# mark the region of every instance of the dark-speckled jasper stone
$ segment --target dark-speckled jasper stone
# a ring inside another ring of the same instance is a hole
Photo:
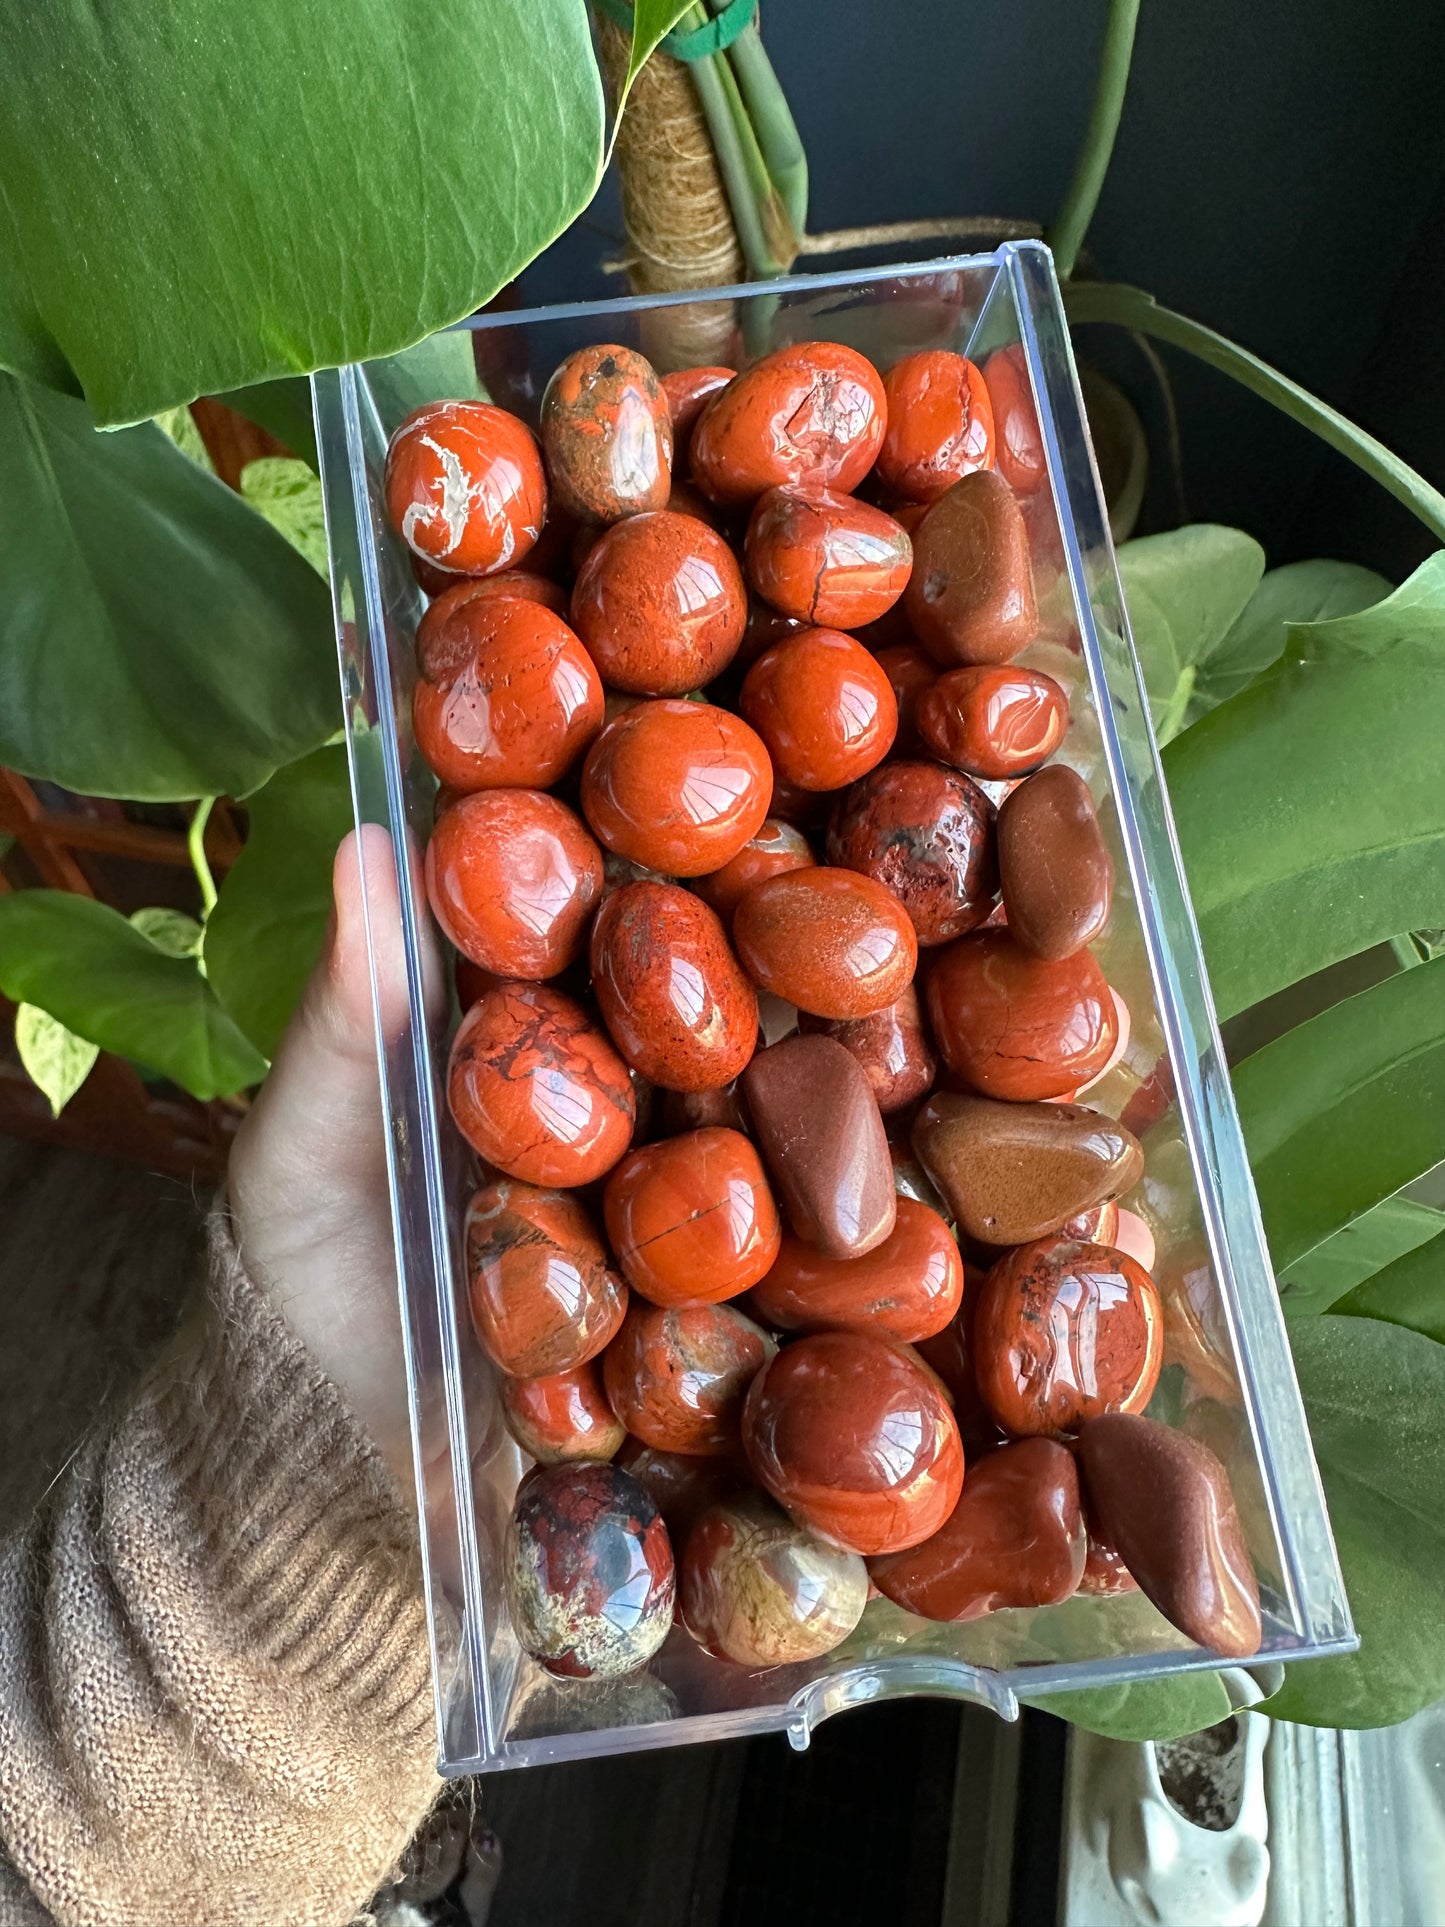
[[[913,1124],[912,1141],[921,1163],[964,1232],[981,1243],[997,1246],[1021,1245],[1062,1229],[1078,1216],[1132,1188],[1144,1173],[1143,1153],[1137,1139],[1119,1123],[1083,1106],[1058,1103],[1010,1103],[971,1095],[939,1092],[928,1099]]]
[[[636,882],[623,885],[608,897],[593,922],[590,951],[593,986],[602,1017],[627,1062],[652,1083],[667,1089],[698,1090],[723,1087],[737,1077],[751,1058],[757,1039],[758,1013],[755,993],[731,952],[719,917],[692,893],[667,883]]]
[[[1162,1362],[1163,1320],[1159,1295],[1150,1275],[1122,1252],[1105,1246],[1049,1237],[1013,1249],[992,1266],[980,1294],[974,1326],[976,1375],[982,1396],[998,1423],[1013,1436],[1064,1436],[1077,1432],[1087,1421],[1111,1412],[1141,1413],[1152,1395]]]
[[[448,1071],[448,1099],[457,1128],[482,1158],[508,1175],[532,1184],[570,1188],[592,1182],[609,1171],[629,1145],[637,1105],[626,1067],[606,1035],[573,999],[545,985],[506,983],[485,992],[463,1017],[453,1044]]]
[[[1089,1501],[1103,1532],[1147,1596],[1164,1616],[1195,1642],[1228,1658],[1245,1658],[1258,1650],[1262,1635],[1258,1585],[1224,1466],[1206,1445],[1140,1415],[1099,1417],[1083,1428],[1078,1448]]]
[[[901,761],[885,764],[854,783],[834,807],[827,838],[827,862],[877,879],[905,906],[922,947],[947,942],[980,925],[991,912],[999,885],[993,845],[994,806],[971,779],[934,763]]]
[[[901,597],[911,569],[912,550],[908,535],[892,517],[869,504],[827,489],[790,487],[768,490],[755,505],[747,529],[745,555],[748,582],[755,592],[782,614],[823,627],[851,631],[881,618]]]
[[[728,1454],[738,1447],[742,1403],[752,1379],[776,1352],[776,1341],[743,1313],[724,1303],[677,1308],[654,1306],[634,1297],[623,1326],[603,1356],[604,1380],[612,1407],[632,1435],[661,1450],[707,1456]]]
[[[940,952],[927,977],[925,1000],[933,1038],[947,1067],[976,1091],[1005,1100],[1026,1101],[1069,1096],[1101,1074],[1109,1063],[1120,1035],[1119,1011],[1096,959],[1086,950],[1062,961],[1041,960],[1024,949],[1006,928],[987,928],[973,932]]]
[[[497,1178],[473,1194],[464,1219],[464,1240],[470,1302],[475,1330],[485,1350],[502,1371],[516,1378],[533,1378],[567,1371],[600,1353],[621,1324],[627,1306],[627,1287],[609,1267],[603,1241],[579,1201],[571,1193],[544,1189],[509,1178]]]
[[[913,534],[914,566],[904,597],[905,611],[923,645],[943,665],[1008,662],[1036,636],[1038,623],[1027,531],[1019,505],[1007,483],[995,470],[979,470],[954,483],[929,511]]]
[[[612,343],[582,349],[560,364],[548,383],[541,407],[541,441],[548,479],[560,508],[584,522],[609,523],[626,516],[665,508],[670,493],[673,431],[667,400],[653,366],[638,352]]]
[[[856,1628],[868,1598],[868,1574],[862,1558],[821,1539],[760,1494],[746,1493],[713,1507],[695,1523],[680,1562],[677,1612],[690,1633],[711,1656],[756,1670],[817,1659],[831,1651]]]
[[[791,1228],[798,1237],[833,1257],[856,1257],[882,1243],[893,1229],[897,1209],[891,1162],[881,1115],[860,1065],[840,1043],[823,1036],[794,1036],[756,1054],[744,1075],[742,1087],[758,1144]]]
[[[932,1088],[937,1072],[937,1061],[926,1032],[916,991],[910,984],[893,1004],[859,1019],[826,1019],[799,1012],[799,1030],[804,1034],[819,1033],[833,1037],[856,1058],[870,1084],[880,1111],[887,1115],[918,1101]]]
[[[887,1239],[867,1254],[849,1259],[830,1258],[794,1236],[784,1236],[772,1266],[753,1291],[752,1303],[759,1317],[772,1329],[783,1331],[849,1330],[914,1342],[938,1335],[958,1312],[964,1290],[964,1264],[953,1234],[936,1211],[906,1196],[898,1196],[894,1228]]]
[[[1000,807],[997,829],[999,872],[1009,928],[1016,940],[1033,954],[1054,962],[1071,956],[1100,935],[1108,922],[1114,882],[1114,864],[1104,841],[1088,785],[1074,770],[1058,763],[1036,772],[1013,789]]]
[[[965,1622],[1001,1609],[1059,1604],[1077,1591],[1087,1555],[1077,1472],[1071,1452],[1047,1439],[1027,1439],[995,1451],[972,1465],[958,1504],[938,1533],[910,1550],[869,1561],[870,1576],[880,1592],[906,1610],[939,1622]]]
[[[611,1464],[575,1463],[534,1468],[519,1485],[507,1539],[503,1576],[511,1618],[521,1647],[553,1674],[577,1679],[617,1677],[643,1666],[660,1647],[672,1624],[675,1590],[674,1559],[667,1531],[657,1508],[637,1482]]]
[[[931,1536],[949,1515],[963,1486],[964,1456],[956,1425],[939,1380],[908,1349],[878,1337],[833,1331],[801,1337],[778,1354],[751,1387],[744,1413],[744,1442],[750,1464],[760,1483],[788,1512],[833,1542],[864,1555],[900,1550]]]

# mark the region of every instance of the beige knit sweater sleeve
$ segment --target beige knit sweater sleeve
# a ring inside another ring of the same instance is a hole
[[[247,1277],[223,1221],[213,1227],[212,1299],[118,1420],[83,1445],[24,1537],[0,1545],[0,1925],[61,1922],[67,1927],[272,1927],[348,1921],[391,1870],[435,1795],[433,1709],[414,1524],[381,1463],[330,1384]]]

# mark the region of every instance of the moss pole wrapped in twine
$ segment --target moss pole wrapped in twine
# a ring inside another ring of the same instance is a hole
[[[734,284],[745,278],[744,261],[706,120],[687,66],[659,48],[637,74],[617,136],[616,151],[621,180],[623,216],[630,247],[626,267],[632,292],[646,294]],[[736,316],[731,301],[699,301],[656,312],[643,320],[643,348],[662,371],[726,361],[734,351]],[[630,35],[606,17],[597,18],[601,63],[615,95],[627,67]]]

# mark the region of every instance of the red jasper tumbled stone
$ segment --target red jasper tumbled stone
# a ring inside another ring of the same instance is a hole
[[[1028,1439],[1006,1446],[973,1463],[957,1507],[936,1535],[910,1550],[869,1562],[870,1578],[886,1597],[919,1616],[942,1622],[965,1622],[1002,1609],[1060,1604],[1078,1589],[1086,1558],[1077,1469],[1071,1452],[1047,1439]]]
[[[692,432],[701,413],[708,401],[734,378],[736,370],[723,366],[696,366],[664,374],[661,379],[673,426],[674,448],[673,466],[674,474],[687,469]]]
[[[1152,1279],[1134,1260],[1110,1247],[1047,1237],[1011,1250],[991,1268],[979,1297],[974,1326],[976,1372],[982,1396],[999,1425],[1015,1436],[1074,1434],[1087,1421],[1108,1412],[1142,1413],[1154,1390],[1162,1360],[1164,1332],[1160,1297]]]
[[[1014,344],[996,351],[983,366],[994,415],[997,468],[1011,487],[1020,495],[1029,495],[1039,489],[1047,474],[1041,432],[1022,345]]]
[[[693,888],[728,924],[738,902],[755,884],[788,871],[812,866],[815,861],[809,842],[795,826],[770,816],[751,840],[723,868],[698,878]]]
[[[941,665],[992,664],[1010,661],[1035,637],[1039,626],[1027,531],[1021,509],[1007,482],[995,470],[978,470],[955,483],[929,510],[913,535],[914,565],[904,597],[904,610],[920,641]]]
[[[757,501],[748,524],[745,552],[748,581],[754,591],[781,614],[822,626],[849,631],[881,618],[901,597],[911,568],[911,542],[902,527],[880,509],[833,491],[795,486],[770,490]]]
[[[626,1278],[639,1293],[657,1305],[679,1305],[720,1302],[747,1290],[767,1274],[778,1254],[782,1234],[776,1206],[756,1148],[739,1132],[729,1128],[705,1127],[630,1151],[609,1176],[603,1200],[608,1237]]]
[[[713,681],[735,657],[747,620],[747,597],[739,567],[723,538],[693,516],[664,511],[630,517],[609,529],[590,550],[573,588],[571,622],[609,688],[638,695],[679,696]]]
[[[750,502],[770,487],[792,483],[810,483],[848,493],[870,470],[883,440],[887,410],[882,381],[870,363],[853,349],[834,342],[799,343],[777,349],[744,371],[708,401],[693,431],[689,454],[693,478],[712,500],[725,504]]]
[[[546,788],[567,773],[603,725],[603,691],[596,669],[579,640],[562,620],[538,602],[509,598],[465,601],[448,609],[445,597],[430,608],[419,627],[417,651],[427,666],[413,693],[413,720],[417,745],[441,782],[461,792],[504,787]]]
[[[924,997],[935,1042],[948,1068],[972,1089],[997,1098],[1025,1101],[1068,1096],[1093,1079],[1107,1065],[1120,1032],[1117,1008],[1098,962],[1086,950],[1057,963],[1033,957],[1003,928],[974,931],[939,953],[929,973]]]
[[[1041,671],[1009,664],[964,666],[943,674],[920,696],[916,708],[917,730],[928,750],[943,761],[982,779],[1003,780],[1023,776],[1046,761],[1062,743],[1069,720],[1069,702],[1061,685]]]
[[[892,686],[875,658],[851,637],[835,629],[813,628],[772,646],[749,669],[739,696],[739,709],[763,740],[778,776],[810,792],[834,790],[858,778],[884,760],[897,732],[897,705]]]
[[[828,862],[873,878],[884,885],[906,909],[921,947],[949,942],[982,924],[993,908],[999,884],[994,842],[994,807],[970,778],[930,762],[896,761],[882,765],[851,786],[834,807],[827,838]]]
[[[665,1089],[701,1091],[723,1087],[741,1074],[756,1048],[758,1024],[756,996],[732,952],[718,916],[694,895],[674,884],[638,880],[612,891],[594,921],[589,948],[593,987],[604,1022],[627,1062],[650,1082]]]
[[[917,503],[930,503],[965,474],[995,465],[993,408],[983,374],[975,364],[959,354],[938,350],[916,353],[896,362],[883,379],[888,406],[888,425],[876,468],[879,481],[893,494]]]
[[[544,575],[513,568],[491,577],[453,579],[439,582],[430,592],[436,599],[419,626],[417,638],[418,668],[423,675],[431,674],[434,666],[425,653],[427,646],[444,626],[447,618],[460,608],[477,601],[520,600],[538,603],[565,620],[569,605],[568,590]],[[446,651],[442,649],[439,667],[444,664]]]
[[[452,1046],[448,1075],[449,1104],[457,1127],[479,1155],[505,1173],[533,1184],[570,1188],[592,1182],[613,1168],[631,1139],[637,1104],[626,1066],[603,1031],[575,1000],[545,985],[506,983],[484,993],[462,1019]]]
[[[907,641],[877,649],[876,659],[893,688],[898,711],[898,728],[894,746],[896,753],[906,756],[917,754],[923,746],[919,728],[919,715],[924,696],[938,678],[938,667],[916,642]]]
[[[658,375],[643,355],[611,343],[581,349],[561,363],[548,383],[541,406],[541,442],[549,480],[561,508],[584,522],[610,523],[622,517],[664,508],[670,493],[673,431],[668,405]]]
[[[696,1518],[709,1507],[740,1492],[748,1483],[747,1469],[740,1453],[735,1457],[700,1456],[663,1450],[628,1435],[617,1453],[617,1463],[642,1485],[662,1514],[675,1545],[682,1547]]]
[[[690,877],[714,871],[732,859],[761,830],[772,797],[772,770],[766,748],[757,733],[742,719],[710,704],[677,700],[634,702],[609,721],[590,750],[583,769],[581,798],[584,815],[598,840],[615,853],[664,875]]]
[[[883,1338],[833,1330],[802,1337],[786,1347],[755,1380],[744,1409],[743,1436],[749,1462],[760,1483],[792,1515],[836,1543],[866,1556],[901,1550],[933,1535],[952,1511],[964,1483],[964,1456],[957,1428],[940,1382],[911,1352]]]
[[[428,843],[425,880],[433,913],[447,938],[476,965],[503,978],[550,979],[573,962],[585,950],[588,921],[603,891],[602,851],[575,813],[553,797],[537,790],[503,789],[460,797],[440,818]]]
[[[503,1417],[511,1436],[537,1463],[550,1464],[573,1460],[604,1461],[614,1458],[627,1435],[607,1401],[599,1362],[594,1359],[566,1371],[533,1378],[504,1378],[499,1388]]]
[[[832,1259],[791,1234],[783,1238],[774,1264],[754,1290],[752,1304],[767,1326],[782,1331],[853,1331],[912,1342],[935,1336],[947,1326],[960,1307],[964,1286],[964,1265],[955,1238],[937,1212],[909,1197],[898,1197],[894,1227],[884,1241],[862,1257]]]
[[[533,1378],[566,1371],[599,1354],[619,1329],[627,1307],[627,1287],[608,1266],[604,1243],[581,1205],[571,1193],[542,1188],[504,1177],[493,1180],[474,1195],[465,1214],[463,1232],[471,1311],[478,1338],[499,1369],[515,1378]]]
[[[869,1083],[880,1111],[886,1115],[915,1103],[931,1089],[937,1073],[937,1061],[925,1028],[916,989],[910,984],[893,1004],[858,1019],[825,1019],[800,1011],[799,1028],[803,1034],[820,1033],[834,1038],[855,1058]]]
[[[635,1297],[625,1322],[603,1357],[604,1379],[611,1405],[630,1433],[647,1444],[666,1451],[705,1456],[724,1455],[738,1448],[742,1404],[752,1380],[777,1350],[774,1339],[741,1312],[726,1304],[660,1308]]]
[[[741,900],[733,916],[733,936],[739,958],[755,983],[801,1009],[826,1018],[860,1018],[896,1002],[911,981],[917,961],[917,940],[906,910],[882,883],[848,869],[816,866],[779,874],[753,887]]]
[[[387,456],[384,487],[389,518],[411,550],[425,561],[462,574],[487,575],[519,563],[538,538],[546,514],[547,492],[541,457],[530,431],[514,416],[487,403],[440,400],[415,410],[392,436]]]

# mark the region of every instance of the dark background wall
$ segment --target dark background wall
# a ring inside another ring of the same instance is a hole
[[[1445,148],[1445,7],[1437,0],[1143,0],[1129,94],[1112,167],[1088,245],[1099,273],[1135,283],[1246,344],[1372,430],[1436,482],[1445,482]],[[988,214],[1048,220],[1059,202],[1086,118],[1106,6],[1097,0],[765,0],[763,31],[810,155],[814,230],[931,215]],[[1219,376],[1171,356],[1180,410],[1189,515],[1247,526],[1278,560],[1331,552],[1403,575],[1432,544],[1410,517],[1305,433]],[[600,268],[621,237],[615,186],[609,183],[590,214],[525,275],[527,300],[575,299],[622,291]],[[1113,367],[1147,412],[1149,381],[1121,347],[1084,343]],[[1145,521],[1168,522],[1178,515],[1166,490],[1152,490]]]

